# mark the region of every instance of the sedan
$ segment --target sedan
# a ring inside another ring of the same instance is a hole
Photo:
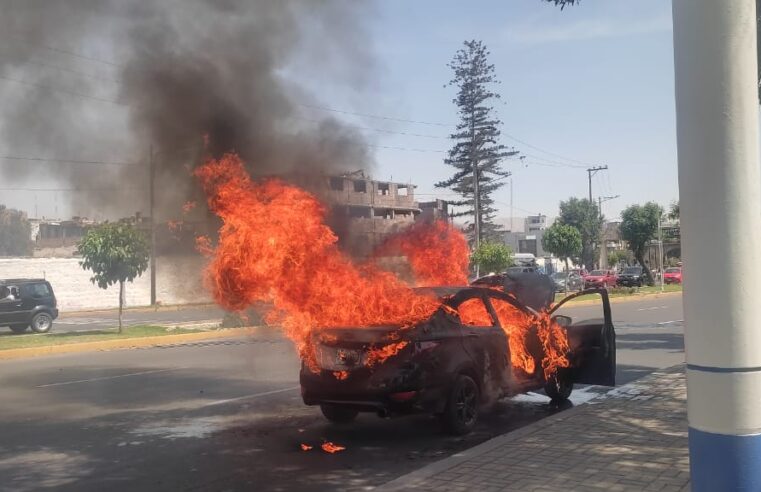
[[[557,272],[551,275],[551,277],[555,285],[556,292],[576,291],[584,288],[584,279],[577,273],[573,271],[569,272]]]
[[[617,283],[617,276],[614,270],[592,270],[584,279],[584,288],[607,288],[614,287]]]
[[[429,294],[437,296],[443,304],[429,318],[411,326],[375,326],[319,329],[313,332],[311,344],[314,354],[314,367],[304,361],[300,375],[301,393],[305,405],[319,405],[324,416],[334,423],[349,423],[361,412],[372,412],[381,417],[422,412],[436,415],[449,432],[460,435],[470,432],[475,426],[480,410],[500,398],[542,389],[553,401],[565,401],[576,383],[613,386],[615,382],[615,335],[607,292],[600,289],[581,292],[568,297],[547,314],[540,314],[519,302],[515,297],[494,288],[472,286],[425,289]],[[556,310],[575,297],[598,293],[601,299],[599,313],[582,320],[556,314]],[[567,357],[567,365],[545,365],[550,356],[539,337],[549,329],[567,341],[560,357]]]
[[[666,284],[682,284],[682,268],[672,267],[674,268],[667,268],[664,273],[663,279]]]

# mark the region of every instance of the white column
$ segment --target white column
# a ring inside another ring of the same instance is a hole
[[[692,491],[710,491],[761,490],[761,301],[758,284],[761,273],[761,173],[759,169],[755,0],[673,0],[674,45],[682,250],[684,263],[684,304],[691,473]]]

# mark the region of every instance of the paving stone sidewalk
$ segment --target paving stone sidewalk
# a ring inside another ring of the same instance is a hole
[[[684,364],[655,372],[639,380],[616,389],[589,402],[547,418],[513,432],[498,437],[473,448],[399,478],[378,489],[384,491],[526,491],[689,491],[689,467],[687,441],[686,395]]]

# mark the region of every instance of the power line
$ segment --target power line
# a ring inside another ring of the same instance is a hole
[[[28,64],[35,65],[46,68],[70,73],[89,78],[97,80],[113,82],[119,82],[119,80],[115,78],[111,77],[107,77],[96,75],[65,67],[63,67],[33,60],[24,60],[23,63]],[[5,63],[14,63],[6,59]]]
[[[345,123],[342,122],[342,126],[364,130],[392,134],[425,138],[442,139],[448,139],[449,137],[444,136],[406,132],[383,129],[362,126]],[[298,117],[293,117],[300,120],[307,121],[315,123],[322,123],[326,120],[317,120],[308,118]]]
[[[55,87],[12,78],[0,75],[0,79],[33,87],[40,89],[49,90],[59,92],[77,97],[123,106],[127,106],[126,104],[116,100],[102,98]]]
[[[445,150],[429,149],[421,149],[401,147],[389,146],[376,145],[370,144],[365,144],[367,147],[386,149],[408,151],[426,153],[445,153],[449,152]]]
[[[129,162],[115,162],[95,160],[85,160],[65,159],[53,158],[31,157],[4,155],[0,155],[0,159],[5,160],[25,161],[44,162],[74,164],[99,165],[128,166],[142,165],[141,163]]]
[[[30,46],[42,48],[58,53],[64,54],[81,59],[104,64],[115,67],[121,68],[120,64],[111,61],[98,58],[76,52],[54,47],[40,43],[33,43],[19,37],[6,34],[6,37],[14,39]]]
[[[393,121],[410,123],[444,127],[453,127],[456,125],[445,123],[431,122],[393,117],[357,112],[347,111],[321,106],[303,104],[299,103],[297,105],[308,108],[331,112],[379,119]]]
[[[582,165],[581,167],[587,166],[591,164],[585,162],[570,158],[564,156],[553,152],[548,151],[517,138],[505,132],[501,132],[501,134],[512,140],[513,140],[528,147],[555,157],[572,162],[575,162]]]

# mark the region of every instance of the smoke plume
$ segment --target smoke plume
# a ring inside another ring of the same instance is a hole
[[[353,91],[371,81],[372,65],[365,28],[369,8],[366,2],[298,0],[179,0],[129,1],[74,0],[60,3],[40,0],[3,0],[0,33],[0,155],[94,161],[90,164],[2,159],[0,173],[4,183],[28,183],[36,177],[54,174],[64,187],[82,189],[71,194],[75,210],[106,210],[110,216],[124,216],[139,210],[147,212],[149,150],[154,151],[160,219],[179,215],[182,203],[198,192],[189,172],[202,155],[237,151],[256,175],[305,175],[354,170],[372,165],[364,139],[356,131],[314,110],[309,81],[332,73]]]

